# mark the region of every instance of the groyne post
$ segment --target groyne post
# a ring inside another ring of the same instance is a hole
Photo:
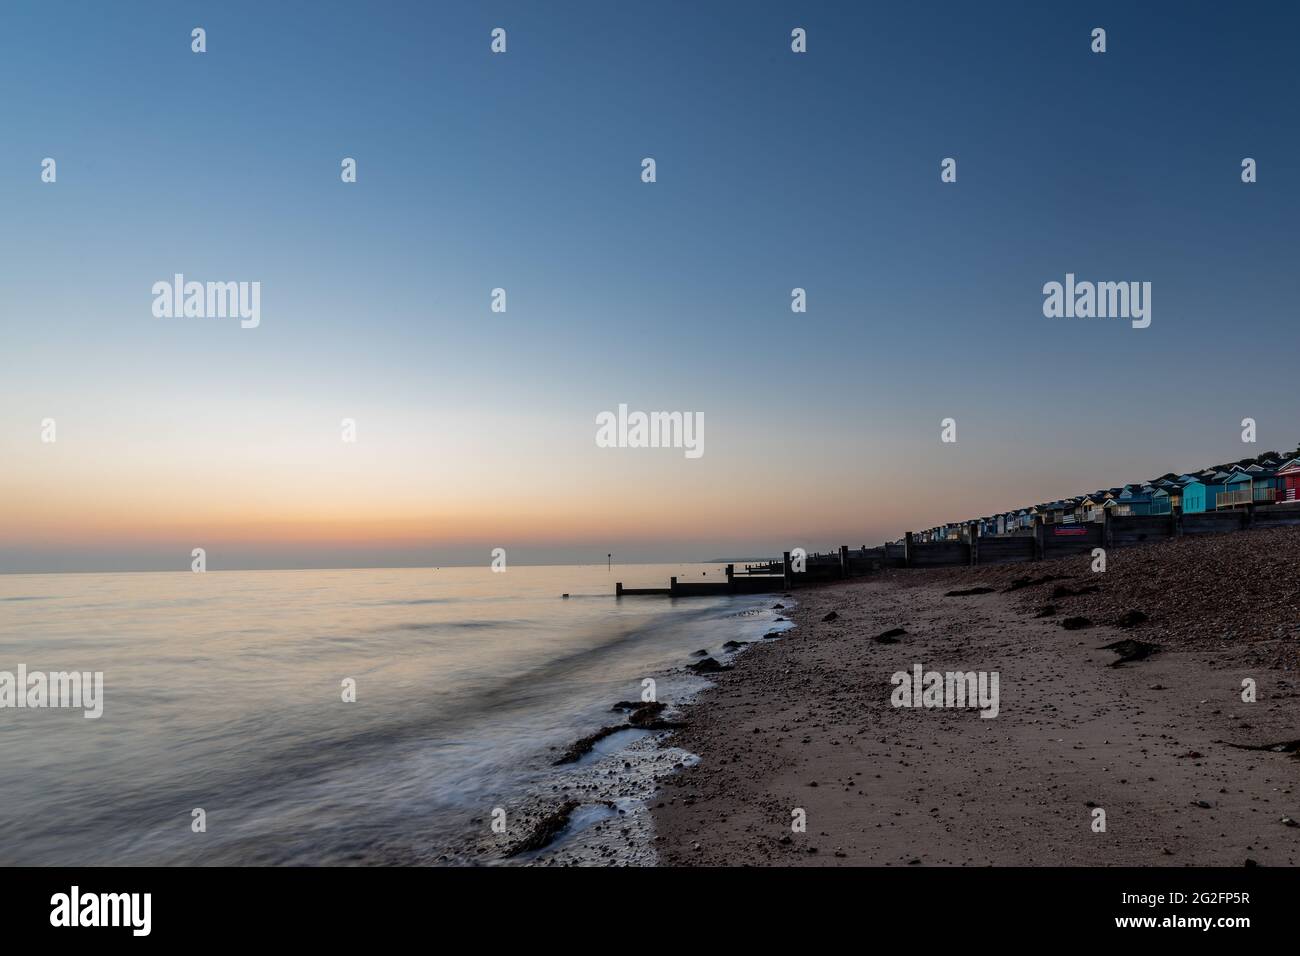
[[[623,592],[623,584],[619,581],[616,585],[616,597],[621,597]]]
[[[980,531],[978,523],[972,522],[968,526],[969,548],[969,562],[972,567],[978,564],[978,555]]]
[[[904,567],[911,567],[913,558],[913,532],[909,531],[905,533],[904,548]]]
[[[788,550],[783,553],[783,580],[785,589],[792,587],[792,568],[791,555]]]
[[[844,545],[840,545],[840,573],[842,578],[847,578],[849,575],[849,566],[848,547]]]
[[[1034,515],[1034,523],[1033,527],[1034,537],[1034,560],[1043,560],[1045,553],[1045,526],[1042,515]]]

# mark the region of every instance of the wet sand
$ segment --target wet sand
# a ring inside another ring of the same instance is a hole
[[[1003,592],[1012,577],[1067,572],[1073,585],[1099,580],[1113,591],[1161,555],[1134,550],[1111,558],[1118,575],[1088,577],[1085,559],[984,569],[894,571],[869,579],[797,591],[793,631],[745,651],[688,712],[688,726],[668,741],[700,757],[699,763],[665,778],[651,804],[658,861],[667,865],[1087,865],[1296,865],[1300,857],[1300,813],[1300,759],[1287,754],[1236,749],[1226,743],[1261,744],[1300,738],[1300,683],[1282,661],[1294,660],[1295,623],[1281,635],[1272,619],[1259,641],[1208,638],[1171,624],[1179,597],[1166,589],[1146,602],[1149,623],[1132,631],[1104,625],[1071,632],[1060,625],[1072,605],[1100,608],[1098,595],[1059,600],[1055,617],[1034,618],[1054,584]],[[892,707],[890,676],[920,663],[927,670],[998,671],[1001,712],[992,720],[974,710]],[[1100,646],[1126,638],[1157,641],[1163,649],[1146,660],[1112,666],[1118,655]],[[990,585],[995,593],[945,598],[947,590]],[[1257,681],[1257,702],[1242,702],[1244,677]],[[792,810],[806,811],[806,833],[791,832]],[[889,645],[872,637],[899,626],[908,632]],[[1106,832],[1092,830],[1097,807],[1105,810]],[[1234,628],[1253,633],[1249,615],[1238,615]],[[1207,538],[1204,553],[1222,546]]]

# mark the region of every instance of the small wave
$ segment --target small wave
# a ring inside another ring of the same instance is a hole
[[[523,620],[465,620],[461,621],[413,622],[405,622],[376,629],[374,633],[381,633],[391,631],[409,631],[432,632],[451,630],[500,629],[518,627],[527,623]]]

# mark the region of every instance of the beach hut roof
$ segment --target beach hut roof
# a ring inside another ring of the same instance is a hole
[[[1141,501],[1150,499],[1150,488],[1144,488],[1139,489],[1135,486],[1129,486],[1120,497],[1126,501]]]

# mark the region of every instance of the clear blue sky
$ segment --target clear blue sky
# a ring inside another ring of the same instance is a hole
[[[1299,163],[1295,4],[1134,3],[77,3],[9,1],[0,10],[0,80],[7,92],[0,139],[0,450],[11,464],[0,485],[35,523],[0,543],[0,568],[164,566],[229,504],[233,485],[266,481],[256,512],[294,514],[292,487],[336,489],[340,470],[331,450],[275,457],[304,426],[330,432],[349,414],[375,442],[349,487],[367,516],[377,499],[464,519],[454,534],[432,517],[427,542],[355,544],[355,528],[327,546],[228,541],[228,564],[476,563],[487,546],[513,544],[532,560],[696,557],[882,540],[918,528],[1294,444]],[[617,406],[704,411],[709,445],[700,463],[593,447],[593,416]],[[211,319],[163,323],[149,315],[150,285],[180,270],[192,278],[261,280],[263,326],[250,332]],[[1151,281],[1153,324],[1043,318],[1041,287],[1070,271],[1082,279]],[[195,523],[148,539],[77,538],[77,514],[104,507],[129,516],[142,482],[185,483],[194,496],[168,495]],[[537,514],[579,514],[583,505],[609,533],[538,526]],[[43,417],[59,419],[59,461],[33,440]],[[958,418],[959,445],[939,444],[939,419]],[[1242,417],[1259,420],[1259,446],[1239,443]],[[359,183],[339,183],[342,157],[358,159]],[[508,314],[487,311],[494,286],[508,289]],[[508,54],[489,53],[490,29],[508,30]],[[793,286],[808,289],[808,314],[789,311]],[[794,26],[808,29],[808,54],[789,52]],[[958,183],[939,183],[939,162],[957,158]],[[39,162],[57,158],[58,184],[39,182]],[[190,53],[192,27],[207,29],[208,53]],[[1245,156],[1259,161],[1259,183],[1239,181]],[[1094,26],[1108,30],[1108,53],[1089,51]],[[639,181],[644,156],[657,159],[658,183]],[[679,509],[690,499],[719,522]]]

